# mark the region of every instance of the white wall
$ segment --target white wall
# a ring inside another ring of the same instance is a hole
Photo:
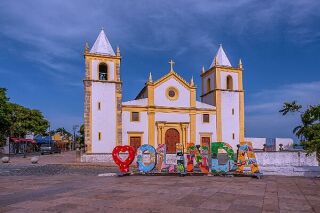
[[[196,144],[199,145],[201,144],[201,140],[200,133],[212,133],[211,140],[211,142],[216,141],[216,115],[210,114],[210,122],[208,123],[203,123],[202,120],[202,114],[196,114]]]
[[[174,122],[189,122],[190,120],[190,118],[189,113],[164,113],[156,112],[155,115],[155,121],[159,121]]]
[[[262,145],[266,144],[266,138],[251,138],[247,137],[246,139],[245,137],[245,141],[253,142],[252,143],[253,149],[261,149],[261,150],[265,147]]]
[[[99,60],[93,60],[92,63],[92,79],[94,80],[98,80],[98,69],[100,62]],[[115,80],[114,77],[114,62],[110,61],[106,62],[103,62],[107,64],[108,68],[108,80]]]
[[[235,151],[237,148],[236,144],[239,144],[239,127],[240,129],[239,124],[240,124],[239,119],[239,93],[235,92],[226,91],[222,91],[221,94],[221,109],[222,117],[221,115],[222,129],[222,141],[227,143],[231,145]],[[235,138],[233,140],[232,134],[234,133],[235,134]],[[234,115],[232,115],[232,109],[234,109]]]
[[[147,112],[140,112],[140,121],[138,122],[131,122],[130,116],[131,118],[131,112],[125,111],[123,111],[122,114],[122,128],[123,126],[122,133],[122,141],[123,145],[129,145],[128,136],[127,132],[144,132],[143,134],[142,143],[144,144],[148,144],[148,117]]]
[[[289,138],[276,138],[276,150],[279,151],[279,144],[283,144],[283,149],[288,150],[293,149],[293,139]]]
[[[112,153],[113,148],[116,144],[116,113],[115,90],[115,84],[97,82],[93,82],[92,85],[92,146],[92,153]],[[98,141],[98,132],[102,132],[102,140]],[[101,102],[101,111],[98,110],[98,102]]]
[[[289,138],[275,138],[276,144],[276,151],[279,151],[279,144],[283,144],[284,151],[285,150],[292,150],[293,148],[293,139]],[[266,138],[250,138],[248,137],[244,139],[247,141],[251,141],[254,149],[262,149],[265,147],[262,145],[266,144]]]
[[[158,106],[178,107],[190,107],[190,93],[188,89],[186,88],[179,82],[175,79],[172,76],[171,78],[157,87],[155,89],[154,94],[155,100],[155,105]],[[179,92],[179,96],[177,100],[169,100],[166,95],[167,89],[167,88],[172,87],[173,87],[177,88]]]
[[[214,106],[214,93],[213,92],[209,94],[208,94],[202,98],[202,102],[209,104]]]
[[[282,152],[255,152],[257,161],[260,166],[317,166],[319,165],[316,159],[316,156],[314,152],[311,156],[306,156],[306,152],[296,152],[298,151],[292,152],[288,152],[284,151]]]

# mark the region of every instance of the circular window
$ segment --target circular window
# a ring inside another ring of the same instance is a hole
[[[169,100],[176,100],[178,97],[178,91],[177,89],[173,87],[169,87],[166,92],[166,95]]]

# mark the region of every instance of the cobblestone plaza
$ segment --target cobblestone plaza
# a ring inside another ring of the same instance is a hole
[[[66,163],[47,164],[45,159],[55,158],[55,156],[44,156],[41,164],[37,165],[23,164],[23,159],[15,160],[10,164],[0,164],[0,212],[220,212],[320,212],[320,178],[272,176],[264,176],[261,180],[247,177],[189,176],[185,177],[173,176],[155,176],[99,177],[98,175],[103,173],[116,172],[118,168],[101,165],[89,165]]]

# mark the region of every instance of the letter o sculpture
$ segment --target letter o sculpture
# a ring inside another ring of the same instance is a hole
[[[116,164],[118,165],[121,172],[125,173],[129,172],[129,167],[130,165],[133,161],[135,157],[135,151],[134,147],[126,145],[124,146],[117,146],[113,149],[112,154],[113,159]],[[120,159],[119,154],[121,152],[128,152],[128,157],[123,161]]]
[[[139,171],[144,172],[149,172],[153,170],[155,168],[156,164],[156,151],[154,147],[150,145],[146,144],[144,144],[138,148],[137,155],[137,160]],[[143,162],[143,154],[148,151],[150,154],[151,163],[147,165]]]

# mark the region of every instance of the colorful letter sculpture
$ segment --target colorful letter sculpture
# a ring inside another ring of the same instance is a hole
[[[233,170],[235,164],[234,157],[234,152],[232,148],[229,144],[222,142],[212,142],[211,145],[211,170],[213,173],[218,172],[222,172],[224,173]]]
[[[113,159],[115,163],[119,166],[120,171],[124,173],[128,173],[129,171],[129,167],[130,165],[133,161],[135,157],[135,151],[134,147],[125,145],[126,146],[117,146],[113,149],[112,154]],[[127,157],[124,161],[122,160],[121,159],[119,155],[120,152],[128,152],[128,156]]]
[[[250,142],[241,142],[239,148],[238,153],[237,172],[244,173],[248,173],[249,170],[251,173],[259,173],[259,170],[255,155],[255,154],[252,147],[252,143]]]
[[[252,146],[251,142],[241,142],[238,151],[237,161],[236,163],[234,152],[232,148],[229,144],[222,142],[211,142],[211,153],[209,152],[209,148],[206,146],[195,145],[191,142],[187,147],[188,153],[186,156],[186,163],[185,160],[183,143],[176,143],[176,153],[172,154],[166,154],[166,144],[159,144],[156,150],[152,145],[145,144],[139,147],[137,151],[137,163],[139,171],[145,173],[153,172],[158,173],[181,173],[185,174],[185,172],[192,173],[199,173],[208,174],[210,171],[210,167],[212,173],[220,173],[235,172],[247,174],[259,173],[259,170],[256,158]],[[112,153],[112,157],[122,173],[129,173],[129,165],[133,162],[135,155],[135,148],[131,146],[116,146]],[[124,161],[119,157],[120,152],[129,152],[127,157]]]
[[[159,172],[163,172],[166,168],[166,145],[164,144],[159,144],[156,150],[156,155],[157,153],[156,158],[157,158],[156,163],[157,161],[156,167],[156,171]]]
[[[177,143],[176,146],[176,150],[177,164],[176,169],[178,173],[183,173],[185,172],[184,161],[184,155],[183,144],[181,143]]]
[[[150,145],[145,144],[141,146],[140,146],[137,151],[137,161],[138,167],[140,172],[144,172],[146,173],[151,171],[155,168],[156,164],[156,151],[154,147]],[[147,164],[145,164],[144,159],[144,155],[146,155],[146,152],[149,152],[149,158],[150,162]]]
[[[201,146],[197,145],[197,146],[191,143],[188,146],[188,150],[189,154],[187,154],[187,172],[196,172],[209,173],[209,167],[208,162],[209,156],[208,147],[206,146]],[[194,160],[196,160],[196,167],[194,164]]]

